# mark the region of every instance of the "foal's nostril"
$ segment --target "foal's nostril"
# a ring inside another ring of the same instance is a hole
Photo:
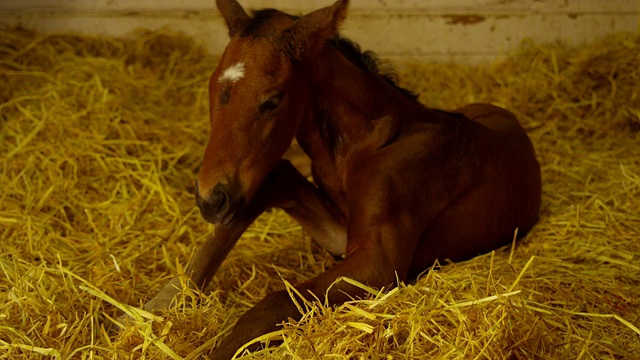
[[[196,201],[199,208],[204,219],[215,224],[217,223],[226,216],[233,206],[231,197],[229,192],[225,186],[221,184],[217,184],[210,192],[209,194],[201,194],[198,187],[196,187]]]
[[[228,191],[225,186],[221,184],[217,184],[213,189],[210,201],[212,206],[215,211],[221,210],[224,206],[229,204],[230,198]]]

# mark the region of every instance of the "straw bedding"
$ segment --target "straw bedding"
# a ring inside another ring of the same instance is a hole
[[[117,335],[107,331],[118,309],[140,305],[186,265],[194,249],[213,229],[201,220],[192,196],[194,180],[208,135],[206,82],[217,60],[187,38],[166,32],[140,32],[121,39],[67,35],[44,35],[14,28],[0,33],[0,290],[0,358],[146,359],[197,358],[216,343],[238,316],[268,292],[313,276],[336,263],[279,210],[264,214],[241,239],[206,292],[185,291],[176,308],[153,316],[135,311],[135,320]],[[288,324],[268,339],[283,338],[285,343],[250,356],[273,358],[400,359],[565,359],[640,358],[640,36],[619,34],[579,49],[523,43],[522,50],[490,66],[398,64],[402,85],[421,93],[421,101],[430,106],[449,109],[471,102],[491,102],[515,111],[534,142],[543,172],[543,202],[539,224],[519,243],[462,263],[448,264],[424,274],[418,281],[380,292],[370,289],[370,297],[331,309],[318,304],[299,304],[306,312],[301,322]]]

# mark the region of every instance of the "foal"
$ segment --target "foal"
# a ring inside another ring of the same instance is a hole
[[[245,229],[264,211],[275,206],[283,209],[331,254],[345,256],[342,262],[323,273],[295,287],[307,299],[321,298],[335,305],[362,294],[362,290],[344,282],[332,283],[342,275],[374,287],[382,287],[417,276],[439,259],[463,260],[509,243],[516,228],[524,235],[537,221],[541,192],[540,172],[532,144],[514,116],[501,108],[484,104],[468,105],[451,113],[427,108],[378,72],[370,59],[336,33],[346,15],[348,0],[343,0],[298,18],[273,10],[264,10],[248,15],[236,0],[217,0],[217,5],[225,21],[231,38],[210,81],[211,134],[197,182],[196,199],[204,219],[216,225],[214,234],[195,255],[186,271],[195,285],[204,288]],[[210,356],[217,359],[230,359],[241,346],[258,336],[277,329],[277,325],[289,318],[300,318],[300,314],[285,290],[270,294],[241,317],[232,332]],[[310,158],[314,183],[309,182],[282,156],[295,138]],[[166,308],[179,290],[180,282],[176,277],[145,305],[145,309]]]

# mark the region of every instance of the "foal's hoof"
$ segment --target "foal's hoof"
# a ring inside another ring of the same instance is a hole
[[[161,321],[165,320],[162,317],[155,315],[148,311],[142,309],[130,307],[125,311],[120,311],[121,314],[115,318],[110,319],[110,324],[105,328],[110,336],[114,336],[119,335],[121,331],[127,327],[137,323],[138,324],[143,323],[148,320],[157,321]]]
[[[120,333],[125,327],[133,322],[133,318],[126,314],[122,314],[113,319],[108,319],[110,320],[106,327],[108,335],[112,337],[120,334]]]

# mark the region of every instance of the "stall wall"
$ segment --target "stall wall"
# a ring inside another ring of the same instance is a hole
[[[537,43],[561,42],[570,45],[579,45],[618,31],[639,32],[640,0],[391,0],[352,0],[349,18],[342,31],[366,48],[374,50],[385,58],[416,58],[429,61],[483,62],[504,54],[518,47],[525,40],[531,39]],[[206,44],[214,52],[220,52],[227,40],[226,32],[212,0],[1,0],[0,5],[0,27],[20,25],[47,32],[69,31],[99,34],[122,35],[139,28],[155,29],[165,27],[185,32]],[[274,7],[294,13],[302,13],[331,4],[332,0],[240,0],[248,8]]]

